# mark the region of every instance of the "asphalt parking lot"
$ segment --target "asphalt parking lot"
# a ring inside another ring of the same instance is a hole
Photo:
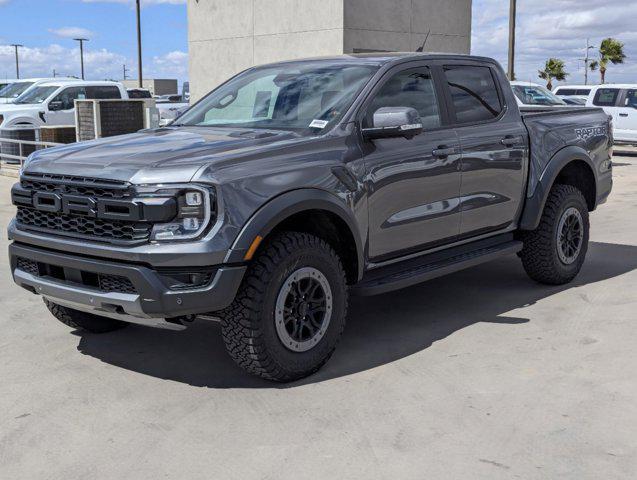
[[[200,321],[184,332],[160,331],[137,326],[101,336],[74,332],[51,317],[39,298],[12,284],[6,257],[0,264],[0,478],[7,479],[296,479],[624,479],[635,478],[637,460],[637,156],[615,157],[615,188],[610,201],[593,214],[589,257],[579,278],[569,287],[545,287],[530,282],[515,256],[385,296],[354,300],[345,336],[332,360],[319,374],[293,385],[276,385],[253,378],[234,365],[224,351],[217,324]],[[12,179],[0,177],[0,223],[5,226],[14,212],[8,201]],[[2,251],[8,243],[3,234]]]

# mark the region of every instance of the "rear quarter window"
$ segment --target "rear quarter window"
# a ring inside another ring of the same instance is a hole
[[[619,95],[620,90],[611,88],[601,88],[596,91],[593,101],[594,106],[604,106],[611,107],[616,105],[617,99]]]

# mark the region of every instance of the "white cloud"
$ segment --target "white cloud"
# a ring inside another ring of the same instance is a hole
[[[185,4],[187,0],[142,0],[141,3],[142,6],[146,6],[158,4],[175,4],[173,5],[181,4]],[[82,0],[82,2],[87,3],[110,3],[131,4],[131,5],[135,3],[135,0]]]
[[[80,75],[80,55],[79,48],[67,48],[54,43],[45,47],[24,47],[19,50],[20,69],[21,77],[51,77],[54,69],[58,75]],[[122,65],[128,61],[125,56],[103,49],[93,50],[85,49],[84,56],[85,72],[87,79],[121,79]],[[0,77],[13,77],[15,73],[15,64],[14,49],[9,46],[0,46]]]
[[[22,47],[19,51],[21,77],[51,77],[54,69],[58,75],[80,76],[80,52],[77,46],[69,48],[56,44],[52,44],[47,46],[38,48]],[[137,76],[136,60],[105,49],[91,49],[86,47],[91,44],[85,44],[84,59],[86,79],[121,79],[124,63],[129,70],[128,75],[132,78]],[[188,56],[186,52],[176,50],[165,54],[145,59],[144,68],[144,77],[165,78],[177,78],[180,82],[188,78]],[[0,78],[12,78],[15,74],[15,60],[13,47],[0,45]]]
[[[625,43],[625,52],[628,57],[624,65],[611,65],[608,70],[607,82],[634,82],[637,78],[637,34],[632,13],[637,7],[637,0],[606,0],[601,3],[597,0],[535,0],[518,3],[516,46],[516,75],[518,79],[540,82],[537,72],[549,57],[563,58],[570,73],[569,82],[582,82],[584,75],[584,62],[586,39],[590,39],[591,44],[598,47],[603,38],[614,37]],[[508,42],[508,2],[501,0],[474,0],[472,53],[494,57],[506,67]],[[591,72],[588,78],[596,83],[599,78],[599,73]],[[596,50],[591,50],[591,55],[596,55]]]
[[[50,32],[60,37],[67,38],[89,38],[93,36],[93,32],[87,29],[79,27],[63,27],[58,29],[49,29],[49,33]]]
[[[180,51],[173,51],[161,56],[154,56],[151,63],[148,68],[148,72],[144,71],[144,76],[160,77],[167,78],[177,78],[181,80],[187,78],[188,74],[188,53]]]

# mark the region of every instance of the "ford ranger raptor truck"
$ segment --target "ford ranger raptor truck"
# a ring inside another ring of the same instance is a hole
[[[556,286],[574,280],[585,260],[589,237],[589,213],[608,197],[612,184],[612,123],[602,109],[564,108],[522,113],[500,65],[489,58],[411,53],[359,55],[292,61],[250,68],[215,89],[167,127],[35,152],[25,163],[11,196],[18,213],[9,226],[11,271],[16,284],[43,298],[52,315],[70,327],[104,333],[135,323],[180,330],[196,319],[220,319],[227,352],[244,369],[263,378],[286,382],[315,373],[330,358],[345,327],[349,295],[379,295],[517,252],[531,279]]]

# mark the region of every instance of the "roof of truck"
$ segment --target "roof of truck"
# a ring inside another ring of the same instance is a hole
[[[400,63],[406,60],[431,59],[466,60],[472,60],[493,63],[493,59],[486,57],[467,55],[445,53],[425,52],[375,52],[371,53],[348,54],[336,56],[329,56],[298,59],[271,63],[270,65],[303,63],[306,62],[346,63],[350,62],[360,64],[366,64],[379,66],[394,63]]]
[[[40,83],[39,86],[56,86],[73,85],[75,84],[89,86],[94,86],[113,85],[118,86],[122,85],[118,82],[110,81],[90,81],[79,79],[67,78],[69,79],[52,79],[48,81]]]

